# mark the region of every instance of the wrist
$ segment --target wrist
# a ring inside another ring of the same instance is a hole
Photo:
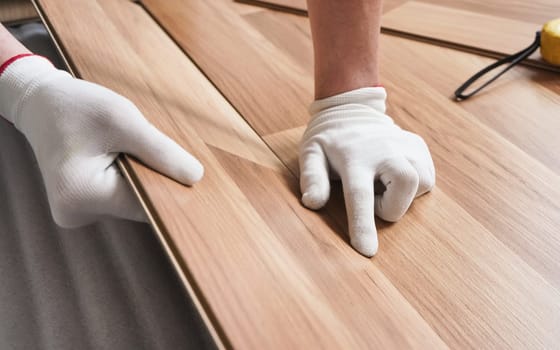
[[[310,105],[309,112],[312,117],[323,111],[334,108],[341,108],[346,105],[362,105],[371,108],[380,113],[385,113],[386,90],[381,86],[377,86],[375,87],[368,87],[356,89],[325,98],[316,100]]]
[[[0,115],[12,123],[16,124],[20,108],[36,86],[38,86],[44,77],[56,69],[49,60],[41,56],[30,54],[20,54],[9,59],[0,66]]]
[[[338,128],[348,125],[354,125],[366,123],[375,123],[378,125],[394,125],[393,120],[385,114],[385,108],[386,92],[383,87],[367,87],[349,91],[326,98],[314,101],[309,108],[311,119],[307,127],[307,133],[310,130],[318,130],[319,127]]]

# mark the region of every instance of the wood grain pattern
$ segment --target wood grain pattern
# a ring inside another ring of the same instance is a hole
[[[37,18],[38,16],[30,0],[2,0],[0,3],[0,22],[4,23],[15,22],[19,22]]]
[[[469,52],[473,52],[492,57],[501,57],[515,53],[528,46],[534,39],[535,32],[539,30],[545,22],[555,18],[560,11],[560,2],[552,0],[546,0],[537,2],[521,1],[514,2],[501,0],[482,1],[476,0],[443,1],[437,0],[419,0],[415,1],[397,0],[385,0],[383,6],[382,32],[397,35]],[[522,64],[554,71],[560,71],[558,67],[550,64],[541,59],[538,51]],[[305,14],[307,9],[305,1],[290,5],[285,3],[281,0],[272,0],[266,4],[278,4],[277,8],[285,11],[294,10]],[[254,4],[264,3],[258,0],[243,1]]]
[[[554,348],[560,339],[555,329],[559,328],[560,286],[560,241],[557,234],[560,221],[560,179],[557,161],[551,162],[559,142],[551,138],[541,139],[555,124],[553,112],[560,103],[557,84],[547,81],[543,72],[538,79],[533,79],[535,71],[521,69],[468,104],[457,104],[448,97],[454,78],[490,61],[484,58],[400,38],[382,36],[382,75],[389,94],[390,113],[400,125],[422,135],[430,145],[438,173],[438,187],[433,193],[416,201],[408,214],[396,226],[380,223],[380,254],[364,270],[369,277],[380,271],[450,348]],[[294,53],[293,47],[307,47],[307,55],[311,55],[311,43],[307,32],[293,30],[293,25],[304,29],[305,18],[276,13],[256,12],[231,18],[228,24],[246,28],[246,21],[252,28],[241,31],[226,28],[227,33],[241,33],[249,44],[256,29],[284,55],[281,59],[297,60],[291,66],[304,71],[306,79],[311,79],[310,59]],[[221,72],[222,66],[212,64],[190,41],[205,42],[209,28],[200,25],[192,27],[191,39],[181,38],[182,31],[174,26],[185,21],[190,11],[172,13],[171,9],[184,5],[171,1],[164,5],[156,1],[144,0],[145,5],[207,75],[234,75],[246,70]],[[296,173],[297,143],[305,122],[305,110],[301,109],[302,117],[288,128],[274,133],[260,132],[264,139],[280,158]],[[253,193],[256,180],[238,183],[269,226],[278,226],[286,245],[301,246],[293,241],[291,223],[283,217],[275,218],[272,214],[279,205],[281,196],[270,194],[276,204],[268,209],[264,199]],[[215,81],[216,85],[234,106],[243,103],[231,89],[242,91],[249,96],[258,93],[252,86],[279,85],[290,89],[289,75],[278,81],[268,80],[264,74],[250,87],[240,84],[233,87]],[[346,224],[340,190],[336,187],[326,212],[333,221],[324,218],[329,226],[343,228]],[[230,161],[230,173],[242,172],[248,174],[257,170],[241,170],[242,162],[235,158]],[[275,112],[274,96],[253,101]],[[520,118],[536,112],[540,117],[539,122],[522,125]],[[262,69],[271,70],[275,56],[264,56]],[[224,40],[220,46],[226,56],[236,48]],[[246,46],[245,55],[257,54],[260,43]],[[410,65],[402,60],[407,57],[417,57],[420,65]],[[318,230],[322,223],[305,221],[307,226]],[[250,124],[260,116],[243,114]],[[461,62],[460,69],[448,62]],[[281,184],[276,184],[275,191],[283,191]],[[510,116],[518,122],[509,125]],[[174,17],[173,23],[162,19]],[[330,259],[340,259],[329,253]],[[302,210],[298,205],[291,210]],[[535,98],[522,99],[527,95]]]
[[[418,87],[435,88],[437,96],[450,106],[441,105],[440,110],[453,115],[463,115],[461,107],[470,112],[467,119],[477,119],[484,124],[482,128],[498,132],[500,137],[505,138],[505,143],[512,143],[534,158],[540,161],[537,165],[528,166],[528,169],[540,168],[545,173],[553,172],[560,174],[560,164],[555,151],[560,144],[553,131],[559,126],[556,116],[560,101],[557,81],[545,77],[554,78],[553,74],[520,68],[476,100],[458,105],[445,98],[452,91],[454,84],[453,79],[459,79],[475,66],[487,64],[488,59],[397,38],[382,35],[382,72],[389,83],[395,85],[395,92],[403,91],[403,87],[410,87],[410,95],[418,94]],[[264,138],[269,142],[274,142],[272,148],[280,147],[278,153],[286,164],[296,165],[296,150],[293,141],[299,138],[296,134],[304,129],[300,127],[274,135],[268,135]],[[409,104],[407,101],[423,101],[417,105],[423,108],[432,97],[428,94],[416,98],[409,96],[389,104],[389,113],[398,120],[400,114],[405,116],[400,123],[407,126],[410,122],[410,109],[418,104]],[[414,68],[399,61],[399,57],[416,57]],[[434,127],[417,124],[426,130],[426,136],[434,132]],[[548,250],[546,244],[558,241],[551,236],[551,240],[538,247],[544,251]],[[433,116],[429,113],[418,111],[425,116],[419,120],[432,120]],[[517,176],[522,179],[530,179],[535,175],[525,171],[525,174]],[[291,16],[290,21],[301,21],[300,29],[305,27],[304,20]],[[472,181],[483,187],[482,181],[474,176]],[[480,200],[494,202],[498,199],[488,197]],[[465,69],[459,71],[456,64],[450,65],[449,62],[457,63]],[[309,34],[300,37],[301,41],[308,41]],[[531,240],[531,231],[526,231],[526,239]],[[523,191],[526,183],[519,183],[518,187]],[[532,215],[539,217],[538,208]],[[554,177],[544,181],[557,181]],[[467,191],[462,191],[468,196],[473,195]],[[472,131],[474,141],[477,132]],[[456,162],[461,164],[461,158],[457,158]],[[494,206],[504,208],[497,202]],[[311,75],[311,66],[306,69]],[[478,159],[478,156],[473,156],[468,159]],[[518,219],[519,224],[523,226],[524,222]],[[534,115],[534,119],[528,120],[530,115]],[[558,217],[551,211],[552,218]],[[307,52],[311,54],[310,43]],[[549,262],[555,265],[553,257]],[[481,171],[473,169],[473,174]],[[517,155],[508,158],[518,159]],[[505,170],[511,167],[502,165]],[[284,156],[292,154],[287,160]],[[408,80],[417,83],[411,85]],[[554,273],[551,278],[558,278]],[[436,137],[434,143],[440,142]],[[281,143],[279,139],[289,142]],[[292,144],[292,152],[288,150]],[[504,183],[511,181],[503,179]],[[504,162],[496,160],[498,164]],[[450,123],[449,130],[453,129]],[[537,209],[539,204],[535,202]]]
[[[177,6],[177,2],[161,2],[161,10],[155,18],[160,22],[164,22],[167,29],[173,28],[175,38],[183,47],[189,44],[189,53],[196,63],[203,57],[212,61],[206,63],[221,68],[218,75],[212,69],[205,72],[211,81],[217,84],[231,87],[230,91],[235,91],[234,87],[243,86],[236,93],[236,108],[242,115],[255,116],[251,124],[260,135],[286,129],[301,118],[301,110],[306,108],[312,98],[312,80],[302,78],[304,75],[297,65],[246,22],[235,21],[238,15],[232,7],[223,5],[220,1],[203,2],[195,1],[187,1]],[[286,81],[290,86],[279,88],[277,84],[263,85],[254,77],[261,77],[267,81]],[[208,22],[202,38],[199,32],[191,29],[200,25],[198,18],[207,18]],[[276,103],[274,108],[264,107],[255,100],[267,100],[270,96],[274,96]],[[219,43],[219,45],[209,45],[209,43]],[[267,61],[270,57],[274,57],[273,61]],[[224,48],[227,52],[227,56],[224,55]],[[236,50],[229,50],[235,46]],[[254,93],[247,94],[247,90]]]
[[[542,25],[547,21],[557,17],[560,9],[560,4],[554,0],[529,1],[523,0],[512,1],[510,0],[493,0],[489,1],[485,0],[420,0],[421,2],[444,6],[451,8],[460,9],[501,18],[507,18],[525,22],[528,22]]]
[[[298,14],[307,15],[307,0],[235,0],[235,1],[248,4],[289,12]],[[383,12],[389,11],[395,8],[408,1],[409,0],[383,0]],[[465,0],[466,3],[469,0]],[[454,1],[449,1],[452,3]]]
[[[539,24],[541,25],[547,21],[553,19],[558,14],[560,5],[554,0],[528,1],[489,0],[416,0],[420,2],[442,6],[452,9],[458,9],[492,16],[500,18],[507,18],[524,22]],[[267,6],[286,11],[295,11],[299,13],[307,13],[307,0],[234,0],[241,2],[263,6]],[[409,0],[383,0],[383,4],[384,12],[387,12],[407,2]]]
[[[261,165],[270,163],[262,157],[275,158],[272,152],[259,155],[259,163],[246,158],[244,151],[222,148],[221,139],[212,139],[213,133],[199,135],[197,127],[198,119],[215,121],[214,113],[235,115],[239,124],[244,122],[183,54],[177,54],[175,46],[139,7],[128,2],[63,0],[43,0],[39,3],[77,72],[83,77],[105,85],[131,98],[152,122],[200,158],[206,166],[206,178],[198,185],[188,189],[135,163],[133,169],[143,187],[144,194],[168,237],[175,253],[180,254],[180,263],[226,346],[240,348],[367,348],[371,347],[394,348],[446,348],[441,340],[387,279],[380,269],[354,252],[340,235],[341,228],[328,226],[329,217],[308,211],[300,206],[294,187],[295,179],[286,170]],[[151,44],[165,59],[144,54]],[[249,134],[240,134],[238,147],[251,139]],[[184,91],[187,81],[190,89],[179,97],[172,90]],[[131,36],[132,28],[139,28],[143,35]],[[184,68],[178,73],[167,69],[170,65]],[[228,116],[222,116],[225,120],[220,128],[229,129]],[[89,13],[80,19],[78,13]],[[170,74],[181,74],[174,79]]]
[[[430,4],[417,1],[410,1],[386,13],[383,17],[382,23],[383,29],[412,36],[447,45],[457,45],[465,49],[487,54],[495,54],[502,56],[513,54],[527,47],[534,39],[535,33],[541,29],[543,23],[534,23],[526,21],[518,20],[445,6]],[[536,52],[528,59],[529,63],[544,67],[553,66],[540,59],[540,53]]]
[[[279,10],[287,12],[305,15],[307,12],[307,4],[306,0],[244,0],[235,0],[235,1],[248,4],[269,8],[275,10]]]

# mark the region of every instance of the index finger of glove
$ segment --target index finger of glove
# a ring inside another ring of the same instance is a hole
[[[377,252],[378,246],[378,241],[374,218],[374,195],[373,172],[360,167],[347,169],[341,173],[341,177],[343,188],[349,227],[349,233],[352,245],[357,251],[366,256],[371,257]]]

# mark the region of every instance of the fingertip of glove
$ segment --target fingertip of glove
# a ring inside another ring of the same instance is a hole
[[[370,237],[361,237],[359,238],[352,239],[351,243],[355,250],[366,257],[371,258],[377,253],[378,249],[378,243],[377,239]]]
[[[204,167],[199,161],[195,160],[196,161],[189,165],[189,168],[185,175],[184,180],[185,184],[190,186],[195,184],[201,180],[203,178],[205,170]]]
[[[304,206],[308,208],[313,210],[317,210],[321,208],[325,205],[328,200],[329,199],[324,197],[317,188],[310,188],[309,190],[304,193],[303,192],[302,199],[301,199]]]

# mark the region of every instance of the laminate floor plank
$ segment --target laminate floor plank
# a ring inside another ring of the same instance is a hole
[[[283,164],[272,154],[267,146],[246,122],[241,120],[233,108],[227,103],[215,103],[224,98],[212,85],[210,81],[200,78],[200,74],[191,61],[183,57],[183,53],[146,13],[143,8],[137,5],[123,5],[122,1],[104,0],[97,0],[101,5],[107,16],[118,29],[128,43],[141,57],[148,66],[158,67],[158,74],[170,88],[165,87],[167,94],[159,98],[172,115],[187,115],[192,116],[187,122],[183,119],[175,118],[179,127],[193,128],[207,144],[227,151],[249,160],[277,170],[283,169]],[[167,62],[172,60],[173,64],[162,64],[162,56]],[[120,15],[124,10],[127,15]],[[198,91],[203,93],[194,93]]]
[[[299,14],[307,14],[307,4],[306,0],[234,0],[238,2],[249,4],[271,9],[284,11]]]
[[[504,138],[505,144],[512,143],[530,156],[519,152],[513,147],[508,147],[503,159],[513,159],[512,163],[523,157],[534,165],[526,164],[528,171],[521,168],[515,171],[524,173],[515,177],[521,180],[515,185],[525,192],[527,182],[542,172],[550,177],[544,182],[557,184],[558,180],[551,170],[560,175],[559,161],[556,152],[560,143],[554,132],[560,125],[556,117],[560,102],[557,84],[544,78],[553,74],[524,68],[520,68],[484,93],[475,99],[458,104],[445,97],[453,89],[454,80],[459,81],[465,72],[479,65],[487,64],[488,59],[408,40],[383,35],[381,44],[382,62],[382,75],[387,83],[395,86],[395,93],[410,85],[410,95],[400,101],[391,92],[389,99],[389,113],[402,125],[410,125],[409,105],[424,108],[432,98],[429,93],[423,93],[425,100],[413,96],[420,86],[437,90],[432,96],[440,95],[441,107],[433,114],[449,113],[451,121],[459,115],[468,120],[479,120],[490,128],[479,125],[481,129],[488,130],[487,139]],[[478,198],[461,186],[457,191],[454,184],[449,188],[461,196],[460,201],[478,212],[480,201],[490,203],[489,214],[499,208],[510,215],[485,215],[488,225],[503,233],[503,239],[521,252],[552,279],[558,283],[557,262],[558,240],[554,238],[554,223],[558,219],[556,202],[550,207],[549,216],[552,220],[547,227],[550,235],[547,240],[534,240],[532,227],[525,218],[529,212],[531,217],[538,218],[540,214],[539,197],[535,198],[534,208],[524,215],[521,205],[515,201],[508,203],[506,197],[510,191],[505,187],[501,193],[481,191]],[[298,131],[303,132],[303,128],[296,128],[273,135],[264,137],[286,164],[297,166],[297,150],[294,143],[291,150],[284,140],[294,141],[299,139]],[[463,182],[463,187],[475,183],[483,189],[486,177],[479,176],[482,170],[474,168],[471,173],[473,178]],[[510,237],[510,231],[503,228],[509,225],[510,216],[516,218],[515,222],[524,229],[524,233]],[[407,65],[399,63],[399,57],[416,57],[414,68],[404,69]],[[424,132],[415,128],[411,129],[421,133],[425,138],[434,133],[428,122]],[[434,120],[434,116],[422,112],[423,117],[413,116],[422,121]],[[499,181],[505,184],[513,182],[506,173]],[[487,177],[496,177],[492,173],[501,173],[497,168],[488,172]],[[545,190],[540,192],[544,197],[556,198]],[[452,164],[461,164],[462,155],[453,160]],[[476,128],[472,133],[471,140],[478,140]],[[523,252],[526,243],[534,249]],[[306,21],[290,15],[292,21]],[[435,135],[433,143],[442,143]],[[505,169],[511,169],[511,165],[501,165]],[[451,155],[444,155],[442,159],[447,160]],[[418,101],[407,105],[406,101]],[[307,67],[307,71],[311,74],[311,67]],[[505,162],[496,160],[497,165]],[[457,70],[458,65],[465,70]],[[477,161],[479,156],[471,156]],[[470,113],[465,114],[461,107]],[[449,131],[454,130],[450,123]],[[462,142],[468,143],[469,137]],[[494,131],[500,134],[493,136]],[[535,74],[541,78],[535,79]],[[300,40],[307,40],[302,36]],[[309,46],[307,52],[311,54]],[[530,114],[533,118],[528,120]]]
[[[4,23],[7,22],[16,22],[27,21],[32,19],[39,18],[30,0],[2,0],[0,3],[0,22]]]
[[[431,70],[447,65],[456,57],[467,66],[461,68],[463,74],[487,59],[447,49],[384,35],[382,39],[382,75],[389,92],[390,113],[400,125],[422,135],[430,145],[438,173],[438,188],[432,193],[417,200],[403,220],[395,225],[379,223],[381,252],[371,261],[375,269],[365,268],[366,273],[381,271],[450,347],[501,348],[553,347],[559,340],[554,329],[560,325],[558,317],[560,277],[559,261],[560,243],[556,233],[560,219],[560,176],[544,161],[532,156],[530,146],[513,139],[527,130],[507,124],[508,111],[520,110],[515,115],[539,111],[539,99],[519,100],[519,93],[544,94],[551,102],[545,106],[543,124],[530,126],[533,141],[554,122],[547,115],[559,101],[554,89],[529,79],[531,70],[520,70],[518,75],[528,80],[504,96],[517,96],[516,100],[494,106],[499,112],[503,125],[497,129],[485,121],[488,107],[473,103],[467,108],[450,100],[440,81],[431,88],[430,69],[418,74],[416,66],[408,65],[402,60],[413,52],[432,64]],[[262,12],[266,19],[256,20],[257,13],[230,19],[229,24],[245,28],[245,20],[252,28],[239,31],[226,27],[226,33],[241,33],[247,43],[256,29],[291,60],[301,60],[286,45],[299,40],[298,46],[307,45],[311,55],[311,41],[306,33],[293,30],[292,24],[305,18]],[[186,23],[190,12],[169,11],[180,6],[172,1],[165,5],[149,0],[143,3],[208,76],[225,74],[184,37],[177,23]],[[256,130],[281,159],[297,174],[297,144],[307,117],[295,118],[291,127],[273,133]],[[346,224],[339,187],[325,211],[343,228]],[[235,107],[240,104],[230,86],[213,81]],[[280,81],[269,81],[259,75],[259,83],[291,88],[288,75]],[[308,58],[289,65],[304,70],[307,79],[312,79]],[[207,28],[195,24],[196,33],[191,33],[199,43],[205,41]],[[267,100],[254,100],[264,108],[275,109],[274,95]],[[287,25],[284,34],[280,33],[282,21],[269,21],[270,16],[285,16]],[[239,84],[234,89],[251,96],[253,87]],[[251,124],[262,116],[241,114]],[[495,95],[504,91],[502,84],[492,90]],[[244,54],[253,55],[259,48],[254,46]],[[225,54],[236,47],[223,44]],[[238,183],[248,193],[252,187]],[[442,80],[446,69],[435,77]],[[269,56],[264,63],[274,61],[274,56]],[[208,10],[204,14],[211,16],[214,11]],[[513,77],[507,82],[518,83]],[[271,27],[259,30],[262,25]],[[229,71],[233,75],[242,73]]]
[[[470,113],[470,117],[478,119],[547,167],[560,175],[560,161],[556,151],[560,146],[560,142],[555,131],[560,129],[560,120],[557,116],[560,104],[560,87],[554,73],[533,68],[516,67],[470,100],[463,101],[457,104]],[[461,82],[467,79],[470,73],[480,67],[489,64],[492,60],[474,55],[466,55],[456,51],[430,47],[425,44],[408,40],[399,40],[384,36],[382,40],[382,53],[398,51],[403,55],[415,56],[415,75],[426,82],[440,94],[451,99],[452,93]],[[391,74],[390,68],[386,74]],[[388,55],[387,60],[393,59]]]
[[[410,1],[383,15],[382,24],[383,29],[405,34],[435,42],[459,46],[466,49],[482,53],[501,56],[509,55],[521,51],[534,41],[535,32],[539,31],[544,23],[534,23],[530,21],[506,18],[495,14],[491,15],[486,13],[415,1]],[[526,62],[538,66],[553,69],[555,67],[540,59],[540,52],[536,51]],[[560,4],[558,4],[558,11],[560,11]]]
[[[418,0],[414,1],[398,0],[385,0],[383,4],[382,30],[386,33],[398,35],[466,51],[473,52],[493,57],[501,57],[515,53],[525,48],[534,40],[535,32],[540,30],[544,23],[555,18],[560,11],[560,2],[553,0],[544,0],[539,2],[494,0],[489,1],[473,0],[446,1],[434,0]],[[272,5],[281,10],[306,14],[307,8],[305,1],[289,4],[281,0],[242,0],[244,2],[266,6]],[[559,68],[543,60],[537,51],[528,59],[524,60],[521,64],[559,72]]]
[[[244,87],[235,93],[235,108],[243,115],[251,116],[255,115],[260,116],[250,121],[253,128],[260,134],[267,134],[286,129],[291,125],[301,121],[301,110],[305,110],[312,97],[311,90],[313,82],[305,76],[297,64],[285,53],[280,51],[249,24],[244,21],[237,21],[238,15],[230,1],[226,7],[221,1],[202,2],[188,1],[179,4],[167,1],[152,9],[158,11],[155,17],[168,30],[173,27],[174,38],[182,46],[189,45],[189,54],[195,62],[199,62],[203,57],[213,62],[206,62],[216,67],[222,67],[217,75],[215,70],[208,70],[204,72],[214,84],[231,87],[232,93],[239,85]],[[199,37],[200,33],[191,29],[200,25],[199,18],[205,18],[209,21],[203,37]],[[272,109],[255,101],[267,99],[273,95],[277,103]],[[267,85],[260,84],[260,80],[271,81],[282,81],[290,86]],[[141,2],[145,5],[157,4],[157,2]],[[274,61],[266,61],[273,57]],[[252,90],[252,94],[244,93]],[[227,71],[231,73],[221,74]]]
[[[306,15],[307,13],[307,0],[236,0],[234,1],[258,6],[270,8],[283,11]],[[393,9],[410,0],[383,0],[383,11],[384,13]],[[466,3],[469,0],[465,0]]]
[[[516,67],[471,100],[462,101],[460,105],[485,124],[497,131],[509,141],[513,143],[560,175],[560,160],[557,155],[556,149],[560,148],[560,140],[555,133],[560,127],[560,120],[557,116],[560,100],[560,80],[556,79],[556,75],[547,71],[523,67]],[[403,57],[414,57],[414,74],[428,83],[442,95],[452,97],[452,92],[478,68],[489,64],[493,61],[487,58],[435,47],[411,40],[403,40],[387,35],[382,35],[381,53],[387,52],[387,62],[392,62],[398,54],[391,54],[397,52]],[[290,54],[308,74],[312,74],[313,70],[311,49],[308,41],[311,36],[308,21],[298,16],[284,16],[273,12],[242,16],[281,50]],[[383,63],[382,68],[388,65],[387,74],[391,74],[394,66]],[[301,33],[293,30],[294,25]],[[297,53],[293,53],[294,48],[298,48]]]
[[[421,2],[474,12],[489,15],[496,17],[507,18],[520,21],[538,24],[543,24],[559,14],[560,6],[557,1],[553,0],[528,1],[524,0],[511,1],[509,0],[493,0],[489,1],[485,0],[420,0]]]
[[[389,225],[379,222],[381,252],[372,262],[389,276],[390,280],[406,297],[439,334],[450,348],[478,348],[488,344],[501,348],[523,348],[528,338],[517,339],[517,335],[525,334],[534,343],[549,349],[558,340],[553,328],[558,326],[560,320],[556,311],[551,311],[547,308],[558,303],[558,288],[552,288],[546,280],[478,221],[474,213],[469,213],[443,192],[442,185],[428,197],[418,199],[406,216],[397,225]],[[265,138],[274,150],[281,141],[284,151],[292,155],[297,153],[297,142],[304,128],[298,128]],[[337,214],[341,212],[342,195],[339,189],[332,198],[327,210],[343,228],[346,223],[345,217]],[[548,300],[535,309],[533,304],[526,309],[527,293],[538,293],[531,298],[538,298],[540,304],[544,290]],[[531,312],[532,318],[525,318],[524,325],[516,325],[514,313],[520,316]],[[297,167],[297,157],[292,156],[292,161],[286,162]]]
[[[206,176],[202,182],[191,188],[180,185],[136,163],[131,165],[142,192],[180,264],[225,345],[240,348],[291,348],[295,347],[346,348],[446,348],[438,335],[377,268],[350,248],[340,230],[327,225],[329,219],[301,207],[294,192],[296,180],[286,169],[276,166],[273,152],[262,152],[262,143],[238,124],[244,122],[186,57],[177,53],[172,43],[147,15],[141,16],[138,7],[130,2],[61,0],[41,0],[39,4],[77,73],[82,77],[109,87],[131,99],[153,123],[197,156],[206,165]],[[199,118],[218,128],[241,130],[237,141],[231,136],[201,131]],[[166,59],[145,52],[150,46]],[[138,24],[142,35],[130,35]],[[181,67],[181,72],[170,70],[167,66]],[[185,92],[180,97],[172,90]],[[185,91],[187,83],[191,90]]]
[[[306,72],[312,72],[313,66],[313,57],[310,53],[309,48],[309,40],[299,40],[303,35],[310,39],[309,25],[306,21],[302,21],[296,16],[279,16],[270,10],[262,12],[247,14],[243,14],[243,19],[258,31],[273,45],[279,50],[290,57],[292,61]]]
[[[488,0],[416,0],[420,2],[447,7],[447,8],[463,10],[494,16],[494,17],[507,18],[520,21],[538,24],[542,24],[551,19],[551,15],[558,13],[559,7],[558,3],[554,0],[528,1]],[[307,12],[307,0],[234,0],[236,1],[263,6],[267,6],[282,10],[303,13]],[[387,12],[407,2],[409,0],[383,0],[383,13]]]

